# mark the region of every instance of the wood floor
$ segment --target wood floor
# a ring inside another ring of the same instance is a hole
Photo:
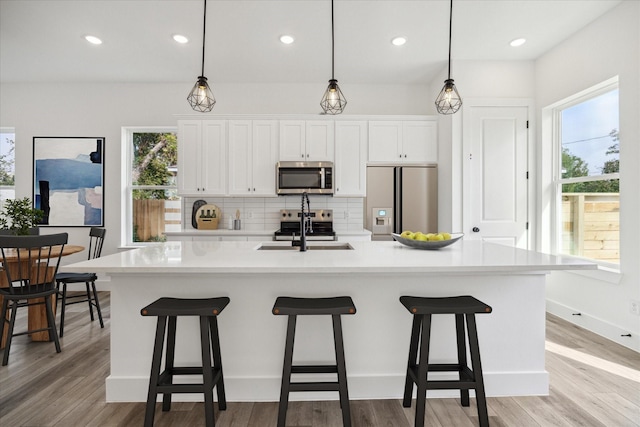
[[[0,367],[0,427],[32,426],[141,426],[143,422],[144,403],[105,403],[104,380],[109,371],[109,293],[101,293],[106,328],[101,329],[97,321],[90,322],[83,304],[68,307],[62,353],[56,354],[52,343],[31,343],[26,336],[15,337],[8,366]],[[613,343],[550,315],[547,319],[547,345],[546,360],[551,383],[549,396],[488,398],[488,407],[491,426],[596,426],[609,427],[640,426],[640,354]],[[413,425],[414,408],[403,408],[399,400],[351,401],[353,426],[381,426],[400,427]],[[216,413],[216,426],[259,427],[276,425],[277,403],[230,403],[226,411]],[[339,404],[335,401],[290,402],[287,422],[289,426],[323,427],[342,426]],[[478,426],[474,399],[469,408],[462,408],[456,399],[427,399],[427,426],[455,427]],[[201,403],[175,403],[171,412],[162,412],[157,404],[155,426],[203,426],[203,408]]]

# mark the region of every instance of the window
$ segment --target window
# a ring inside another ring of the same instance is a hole
[[[603,265],[618,266],[620,261],[619,181],[619,114],[617,79],[584,92],[554,107],[556,169],[554,183],[556,194],[556,243],[557,253],[579,256],[595,260]]]
[[[13,128],[0,128],[0,206],[3,205],[5,200],[15,198],[15,132]]]
[[[128,165],[124,168],[126,187],[126,203],[124,203],[123,228],[126,234],[124,238],[127,245],[138,245],[145,242],[157,242],[165,240],[164,231],[181,231],[181,201],[177,193],[177,143],[176,130],[172,128],[127,128],[124,132],[126,152],[123,164]]]

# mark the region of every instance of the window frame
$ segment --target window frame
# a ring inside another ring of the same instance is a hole
[[[15,171],[16,169],[16,144],[15,146],[16,138],[16,132],[15,127],[5,126],[7,127],[0,127],[0,134],[13,134],[14,148],[14,159],[13,157],[14,162],[13,166],[14,172],[14,186],[3,186],[5,185],[0,186],[2,190],[8,190],[13,189],[14,197],[15,200],[15,194],[16,186],[15,181],[17,178]],[[4,203],[4,201],[9,199],[0,198],[0,208]]]
[[[550,206],[548,219],[542,218],[543,228],[549,230],[549,237],[547,241],[542,235],[541,242],[541,249],[555,255],[581,258],[598,264],[598,271],[572,272],[617,284],[621,279],[620,271],[622,265],[594,259],[561,253],[562,233],[562,185],[567,183],[602,181],[614,179],[620,179],[620,172],[580,177],[562,178],[562,124],[561,115],[564,110],[619,88],[618,76],[616,76],[557,102],[547,107],[542,109],[542,138],[543,142],[542,155],[542,175],[545,175],[544,159],[551,159],[547,182],[543,182],[543,187],[549,190],[543,193],[542,204]],[[544,193],[549,196],[547,200]]]
[[[121,160],[122,167],[121,172],[122,203],[121,214],[121,247],[127,248],[147,246],[157,244],[156,242],[133,242],[133,211],[132,194],[134,190],[174,190],[178,191],[177,181],[174,186],[169,185],[161,186],[135,185],[132,184],[131,168],[133,160],[133,134],[138,133],[178,133],[178,126],[143,127],[130,126],[126,127],[122,127],[122,133],[121,137],[122,141]]]

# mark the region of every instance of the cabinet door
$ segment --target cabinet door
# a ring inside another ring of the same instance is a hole
[[[179,120],[178,125],[178,172],[177,181],[179,194],[184,195],[198,195],[202,194],[199,176],[202,164],[201,161],[200,150],[202,143],[202,122],[199,120]]]
[[[437,140],[437,122],[432,121],[403,122],[403,161],[410,162],[417,162],[421,163],[430,162],[434,163],[438,161]]]
[[[201,159],[202,163],[202,181],[203,193],[206,195],[226,195],[226,176],[227,172],[226,145],[226,121],[222,120],[204,120],[202,123],[202,140],[201,149],[202,155]]]
[[[285,120],[280,121],[279,156],[279,161],[302,161],[306,160],[305,149],[305,122],[301,120]]]
[[[335,123],[335,157],[334,172],[335,182],[334,197],[364,197],[366,194],[366,168],[367,124],[363,121],[341,121]]]
[[[252,121],[248,120],[229,120],[229,130],[229,194],[245,196],[251,194],[252,190],[251,172],[252,158]]]
[[[305,155],[305,159],[309,161],[334,161],[334,121],[306,121],[305,146],[306,151]]]
[[[369,153],[368,157],[370,162],[398,162],[403,160],[402,145],[402,130],[403,132],[402,122],[398,121],[369,121]]]
[[[264,196],[277,196],[275,187],[276,177],[276,165],[278,158],[278,122],[274,120],[255,120],[252,125],[253,142],[251,155],[253,164],[251,169],[252,173],[252,194]]]

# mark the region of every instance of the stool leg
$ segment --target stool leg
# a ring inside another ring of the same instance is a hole
[[[165,371],[167,374],[166,379],[167,377],[166,383],[173,384],[174,361],[175,357],[175,346],[176,336],[177,316],[169,316],[168,320],[167,341],[165,359]],[[172,393],[165,393],[163,395],[162,411],[171,411]]]
[[[351,419],[346,370],[342,329],[341,324],[341,319],[340,315],[332,315],[335,351],[336,355],[337,373],[338,380],[340,401],[342,410],[343,420],[343,427],[351,427]]]
[[[482,370],[479,351],[479,345],[475,318],[475,314],[467,314],[466,316],[470,349],[472,363],[472,367],[476,384],[475,390],[476,394],[476,400],[480,427],[488,427],[489,423],[487,409]]]
[[[407,368],[403,402],[403,407],[411,407],[411,401],[414,382],[412,376],[411,371],[416,365],[421,324],[422,318],[418,315],[413,315],[413,323],[410,342],[410,347]]]
[[[212,427],[215,425],[213,399],[213,373],[211,363],[210,341],[208,320],[206,316],[200,316],[200,330],[203,378],[204,394],[205,420],[205,425],[208,427]]]
[[[424,427],[427,385],[428,365],[430,335],[431,315],[423,315],[422,322],[422,329],[419,360],[417,384],[416,412],[415,419],[415,427]]]
[[[157,393],[157,388],[160,371],[160,369],[166,324],[167,316],[159,316],[157,322],[156,334],[153,353],[147,401],[146,405],[144,427],[152,427],[154,420],[155,405]]]
[[[464,314],[455,314],[456,330],[457,341],[458,361],[458,368],[460,373],[467,365],[467,357],[466,348],[465,333]],[[460,389],[461,405],[467,407],[469,406],[469,389]]]
[[[218,406],[219,410],[226,410],[226,400],[223,374],[221,356],[219,337],[217,322],[217,316],[208,316],[210,332],[212,353],[213,353],[214,366],[219,373],[219,378],[216,384],[216,388],[218,399]]]
[[[293,350],[296,324],[296,315],[288,315],[288,321],[283,369],[280,398],[279,405],[277,427],[284,427],[286,420],[286,414],[288,406],[288,401],[291,378]]]

